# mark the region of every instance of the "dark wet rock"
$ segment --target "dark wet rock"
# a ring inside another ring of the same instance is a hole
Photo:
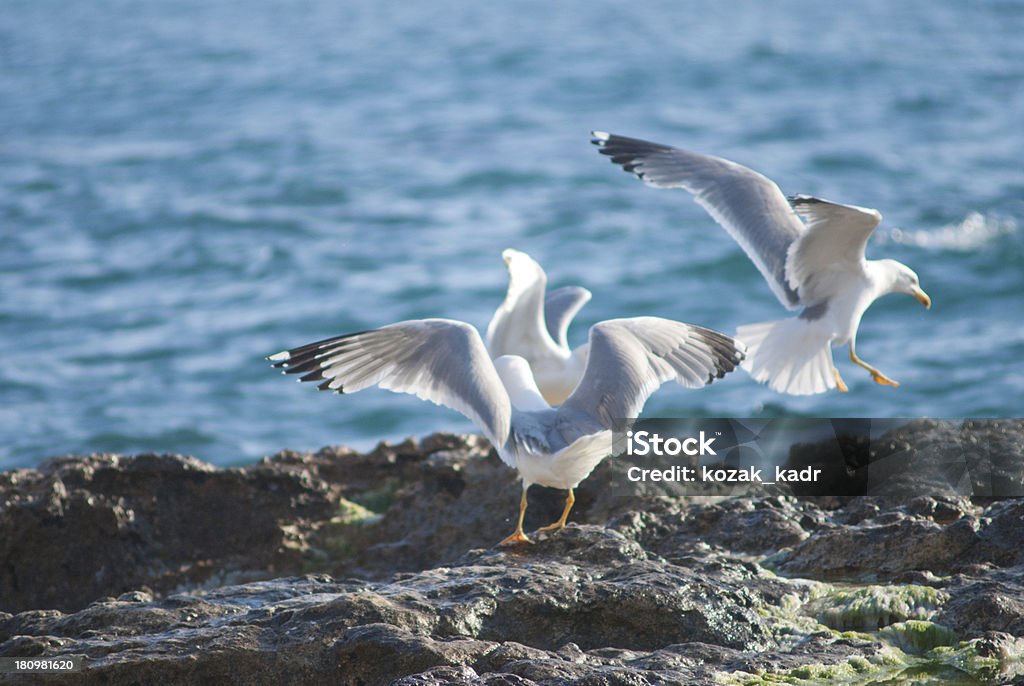
[[[879,495],[948,494],[973,495],[978,498],[1024,496],[1024,465],[1020,459],[1024,451],[1024,423],[1020,420],[968,420],[964,422],[918,420],[886,434],[874,448],[870,464],[861,469],[868,483],[869,493]]]
[[[816,508],[790,497],[771,496],[766,498],[745,498],[724,500],[713,505],[702,504],[693,506],[678,502],[665,502],[651,506],[647,521],[639,526],[646,532],[637,531],[646,544],[664,555],[675,555],[707,545],[716,546],[722,549],[747,553],[761,553],[774,551],[795,545],[808,537],[808,531],[817,528],[824,518]],[[620,518],[613,526],[624,526],[628,520]],[[652,520],[654,515],[660,520],[655,526]]]
[[[536,682],[509,673],[493,673],[481,675],[469,667],[439,667],[430,669],[421,673],[402,678],[393,682],[391,686],[535,686]]]
[[[702,642],[748,652],[774,647],[774,633],[755,608],[763,604],[755,586],[723,569],[714,577],[648,557],[639,546],[600,526],[571,527],[563,534],[522,549],[471,552],[459,566],[432,569],[383,582],[338,582],[325,577],[288,578],[151,601],[141,598],[100,600],[73,614],[32,611],[13,615],[0,622],[0,655],[84,654],[89,664],[89,683],[108,683],[122,677],[125,664],[144,664],[153,681],[231,678],[236,683],[287,683],[298,675],[315,680],[339,679],[340,683],[378,683],[440,667],[484,669],[509,673],[527,679],[578,678],[593,671],[587,649],[656,650],[666,643]],[[633,670],[611,664],[609,674]]]
[[[1013,499],[994,503],[985,509],[979,518],[980,524],[980,540],[969,558],[972,562],[989,563],[1002,567],[1017,565],[1024,565],[1024,499]],[[1020,458],[1024,462],[1024,453]]]
[[[907,570],[933,569],[947,571],[959,564],[968,550],[978,542],[976,522],[964,519],[945,527],[928,518],[896,510],[883,513],[854,527],[840,525],[823,528],[797,545],[781,559],[778,568],[787,574],[825,579],[868,579],[887,578]]]
[[[982,580],[964,579],[950,588],[950,599],[936,616],[935,621],[947,626],[959,636],[966,638],[975,638],[992,631],[1006,633],[1016,636],[1024,636],[1024,569],[1017,568],[1010,574],[995,574]]]
[[[302,540],[289,527],[300,521],[322,518],[333,510],[328,487],[305,472],[256,467],[246,470],[219,470],[195,459],[176,456],[143,455],[136,457],[103,456],[51,460],[36,470],[22,470],[0,474],[0,560],[0,607],[9,612],[35,608],[78,609],[93,599],[146,587],[165,592],[181,585],[195,584],[216,576],[228,577],[255,569],[265,574],[294,568],[301,563]]]
[[[163,594],[178,588],[260,579],[317,569],[367,577],[417,569],[460,556],[467,548],[491,544],[502,537],[519,500],[513,472],[495,459],[486,459],[491,448],[479,437],[439,435],[426,438],[421,446],[411,440],[396,446],[383,444],[367,455],[332,447],[311,455],[288,451],[243,469],[218,469],[193,458],[169,455],[71,457],[49,460],[36,469],[0,473],[0,561],[0,609],[8,612],[34,608],[78,609],[97,598],[145,588]],[[532,516],[544,514],[556,519],[559,510],[553,490],[546,499],[539,494]],[[365,518],[347,516],[346,503],[367,516],[385,512],[367,528]],[[447,517],[423,517],[425,511]]]
[[[787,574],[830,580],[868,580],[905,578],[913,572],[930,572],[939,574],[968,573],[986,566],[1007,567],[1024,563],[1024,500],[1013,499],[977,506],[964,497],[919,497],[907,500],[884,498],[859,498],[840,510],[830,513],[829,523],[811,533],[809,537],[778,555],[774,561],[778,569]]]
[[[747,675],[765,675],[766,680],[823,682],[881,670],[888,680],[903,659],[907,670],[965,669],[981,683],[1012,683],[1024,642],[1024,499],[964,496],[936,486],[934,492],[870,497],[769,495],[734,497],[669,496],[657,491],[626,496],[616,486],[622,465],[608,459],[579,487],[570,527],[514,548],[493,548],[512,529],[520,492],[515,477],[480,437],[440,435],[379,447],[367,454],[331,447],[312,454],[287,451],[244,469],[220,469],[180,456],[62,458],[0,477],[0,656],[85,655],[87,670],[66,683],[407,684],[742,684]],[[1021,423],[922,421],[904,427],[872,456],[853,443],[844,469],[898,453],[923,458],[971,449],[975,465],[987,459],[989,482],[1012,486],[1016,467],[1001,449],[1021,460]],[[530,492],[528,531],[558,518],[565,492],[534,487]],[[11,683],[61,683],[62,678],[24,675]]]
[[[812,485],[792,484],[789,491],[796,496],[825,492],[842,498],[853,495],[892,496],[910,498],[920,495],[974,496],[975,500],[1024,496],[1024,463],[1019,459],[1024,452],[1024,423],[1020,420],[976,420],[958,421],[921,419],[909,422],[887,432],[879,438],[869,438],[872,420],[833,420],[835,436],[827,441],[794,445],[789,452],[787,468],[811,467],[822,471],[818,480]]]

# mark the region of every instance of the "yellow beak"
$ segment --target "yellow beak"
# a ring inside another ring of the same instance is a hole
[[[911,294],[929,310],[931,306],[931,298],[919,287],[914,287]]]

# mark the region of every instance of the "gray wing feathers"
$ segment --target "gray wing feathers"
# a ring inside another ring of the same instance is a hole
[[[594,143],[600,147],[600,152],[650,185],[661,188],[681,188],[693,194],[696,200],[739,244],[763,275],[782,304],[792,310],[800,304],[798,295],[789,285],[785,272],[787,252],[791,243],[804,232],[803,225],[776,184],[766,177],[746,167],[724,159],[683,150],[646,141],[594,131]]]
[[[496,446],[503,445],[508,437],[511,414],[510,401],[476,329],[462,322],[440,319],[426,319],[401,322],[369,331],[328,339],[273,355],[270,359],[287,374],[303,374],[300,381],[320,381],[319,388],[350,394],[374,385],[396,392],[409,393],[460,412],[476,423]]]
[[[526,349],[554,349],[555,342],[548,334],[544,321],[545,294],[547,277],[540,265],[528,255],[519,251],[508,249],[502,252],[509,272],[509,281],[505,299],[497,309],[488,326],[486,334],[486,347],[492,359],[507,354],[523,355]]]
[[[803,301],[811,305],[829,291],[829,283],[817,283],[822,279],[827,279],[831,269],[859,269],[864,257],[865,246],[882,218],[877,210],[850,205],[846,205],[805,195],[797,195],[788,199],[793,208],[807,222],[807,228],[803,235],[793,243],[788,252],[787,273],[790,287],[799,291]]]
[[[839,203],[808,195],[795,195],[787,198],[794,211],[806,221],[808,231],[821,228],[827,224],[842,224],[866,240],[881,221],[881,214],[875,209]]]
[[[735,369],[744,356],[743,344],[722,333],[684,323],[652,317],[639,317],[603,321],[591,327],[589,339],[590,352],[587,367],[577,388],[561,407],[566,412],[583,412],[608,429],[614,428],[617,420],[637,417],[651,394],[667,381],[674,380],[686,387],[701,387]]]
[[[544,307],[545,322],[548,333],[562,348],[568,348],[567,331],[573,319],[579,311],[592,297],[591,292],[585,288],[573,286],[567,286],[549,292],[545,298]]]

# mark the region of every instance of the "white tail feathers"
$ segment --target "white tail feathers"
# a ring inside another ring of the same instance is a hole
[[[796,395],[808,395],[822,393],[836,387],[834,368],[829,335],[813,322],[798,318],[791,318],[742,326],[737,328],[737,338],[748,345],[748,353],[741,365],[757,382],[766,383],[774,391]]]
[[[593,434],[581,436],[565,447],[552,454],[548,454],[546,446],[540,445],[537,450],[531,449],[529,445],[531,438],[528,431],[525,436],[513,432],[514,437],[523,443],[524,449],[516,451],[515,464],[523,480],[524,486],[535,484],[555,488],[575,488],[604,459],[613,453],[613,436],[611,430],[603,430]]]

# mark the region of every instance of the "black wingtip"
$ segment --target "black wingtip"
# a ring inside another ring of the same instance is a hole
[[[318,368],[307,373],[298,379],[301,382],[318,381],[324,379],[323,370]],[[332,379],[328,379],[328,383],[329,381]]]
[[[703,340],[714,352],[714,368],[709,374],[706,384],[709,384],[736,370],[746,355],[746,349],[742,342],[723,333],[714,330],[701,327],[697,327]]]
[[[787,196],[787,200],[791,206],[814,204],[822,203],[822,200],[813,196],[802,194],[793,195]]]
[[[599,148],[598,153],[609,157],[616,155],[614,149],[609,149],[609,145],[616,136],[607,132],[597,131],[592,131],[591,133],[592,137],[590,141],[591,143]],[[612,163],[618,163],[618,161],[613,158]]]

